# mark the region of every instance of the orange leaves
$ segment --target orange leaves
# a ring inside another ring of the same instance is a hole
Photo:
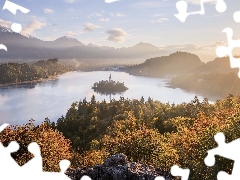
[[[13,154],[14,159],[21,165],[23,165],[29,160],[33,157],[27,150],[27,146],[32,142],[37,142],[41,149],[41,153],[43,160],[43,167],[44,171],[59,171],[58,163],[64,159],[71,159],[70,147],[70,141],[65,138],[62,134],[57,131],[51,129],[47,124],[43,123],[37,127],[31,122],[22,126],[13,126],[9,127],[1,133],[0,140],[4,145],[8,145],[10,141],[17,141],[20,146],[20,150]]]

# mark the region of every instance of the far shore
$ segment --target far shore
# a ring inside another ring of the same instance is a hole
[[[53,80],[57,79],[58,76],[51,76],[47,78],[42,78],[37,80],[27,81],[12,83],[8,83],[0,84],[0,87],[9,86],[14,85],[29,84],[40,83],[44,81]]]

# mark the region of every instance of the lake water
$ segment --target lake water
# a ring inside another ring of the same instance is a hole
[[[71,72],[61,75],[55,80],[50,80],[35,84],[29,84],[0,87],[0,124],[5,122],[13,124],[26,124],[30,118],[34,119],[36,123],[41,123],[47,116],[51,121],[55,121],[60,117],[65,114],[73,102],[81,100],[85,98],[89,101],[94,94],[98,102],[104,99],[109,102],[110,96],[102,95],[95,93],[91,88],[94,82],[98,82],[100,80],[107,80],[111,72],[112,80],[123,82],[129,89],[121,94],[111,95],[111,97],[119,101],[120,96],[131,99],[139,99],[143,96],[147,100],[149,96],[154,100],[158,100],[165,103],[174,103],[176,104],[184,102],[190,102],[194,98],[196,94],[187,92],[177,88],[175,89],[167,87],[167,80],[164,79],[134,76],[121,72],[97,71],[99,72]],[[198,95],[198,99],[202,100],[204,98]]]

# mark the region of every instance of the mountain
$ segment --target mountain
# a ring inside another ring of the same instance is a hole
[[[126,70],[128,73],[136,75],[157,76],[173,75],[186,73],[191,71],[196,68],[204,65],[204,63],[200,60],[198,56],[190,53],[184,52],[177,52],[169,55],[170,56],[165,56],[147,59],[144,63],[137,65],[128,67]]]
[[[51,42],[52,41],[46,42],[48,43],[53,47],[51,48],[55,47],[53,48],[67,48],[76,46],[77,47],[85,46],[84,44],[77,40],[77,39],[65,36],[61,37]]]
[[[103,47],[92,44],[85,45],[76,39],[65,36],[59,38],[53,41],[45,41],[29,36],[22,35],[14,32],[0,25],[0,43],[6,45],[9,51],[0,50],[0,62],[7,61],[16,61],[23,60],[28,61],[32,60],[47,59],[57,58],[62,59],[90,60],[106,61],[115,63],[124,61],[129,63],[128,59],[136,59],[143,62],[146,59],[152,57],[156,57],[164,55],[164,51],[150,44],[146,43],[140,43],[132,47],[124,48],[120,48],[116,49],[112,47]]]
[[[92,43],[90,43],[86,46],[91,47],[102,47],[100,45]]]
[[[132,49],[134,49],[136,51],[143,51],[154,52],[158,50],[159,50],[159,48],[149,43],[145,43],[141,42],[132,47]]]

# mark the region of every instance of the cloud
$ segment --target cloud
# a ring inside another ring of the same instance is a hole
[[[187,2],[192,4],[199,5],[200,4],[200,0],[187,0]],[[202,2],[207,3],[216,4],[216,0],[205,0]]]
[[[116,16],[119,17],[125,17],[125,15],[123,14],[117,13]]]
[[[155,17],[159,17],[165,15],[163,14],[155,14],[151,16]]]
[[[143,9],[144,8],[157,8],[162,7],[166,5],[164,1],[144,1],[146,2],[141,2],[135,3],[131,5],[133,8]]]
[[[101,28],[101,26],[95,25],[91,23],[87,22],[84,24],[84,30],[87,31],[92,31],[98,28]]]
[[[40,29],[45,26],[46,26],[46,23],[44,22],[40,22],[36,20],[35,20],[31,22],[27,27],[22,30],[21,34],[24,34],[31,35],[35,30]]]
[[[203,49],[216,48],[221,45],[221,46],[225,45],[224,41],[218,41],[216,42],[211,44],[200,46],[201,45],[196,46],[196,49]]]
[[[212,48],[214,49],[219,46],[222,45],[220,46],[227,45],[223,42],[225,41],[218,41],[213,43],[205,45],[190,44],[174,45],[168,45],[160,47],[160,49],[169,50],[174,50],[172,51],[180,50],[190,52],[196,50],[211,50]]]
[[[121,0],[105,0],[105,3],[111,3],[116,2]]]
[[[55,12],[53,10],[49,8],[45,8],[44,11],[45,14],[50,14]]]
[[[64,34],[67,36],[75,36],[79,35],[83,33],[82,31],[68,31]]]
[[[108,18],[104,18],[106,19],[102,18],[98,20],[101,21],[108,22],[110,20]]]
[[[158,23],[156,22],[160,23],[165,21],[169,21],[168,20],[167,18],[160,18],[157,20],[151,20],[151,23]]]
[[[99,13],[95,12],[90,15],[92,16],[99,17],[103,16]]]
[[[0,25],[6,27],[6,28],[10,28],[12,23],[11,21],[7,21],[0,19]]]
[[[116,29],[111,29],[105,32],[108,34],[109,34],[109,36],[107,40],[115,42],[121,42],[125,41],[125,38],[130,35],[128,34],[123,30],[120,28],[114,28]]]
[[[78,0],[63,0],[67,3],[74,3]]]

